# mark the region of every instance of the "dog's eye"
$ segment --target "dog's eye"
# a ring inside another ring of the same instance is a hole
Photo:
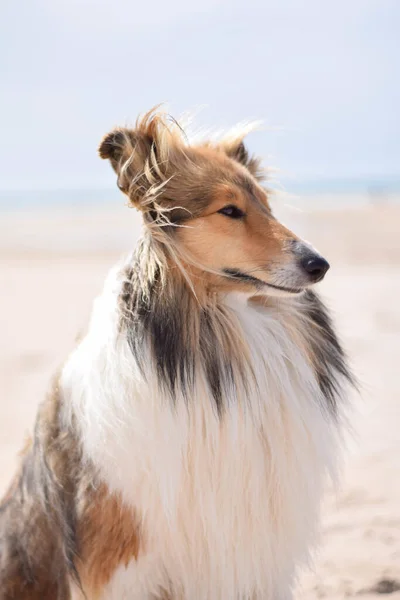
[[[228,205],[219,210],[218,213],[222,214],[230,218],[235,219],[240,219],[244,217],[245,213],[240,209],[234,205]]]

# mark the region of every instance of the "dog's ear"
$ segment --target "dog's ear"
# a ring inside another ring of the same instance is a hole
[[[261,159],[250,155],[244,143],[243,139],[234,139],[232,140],[227,140],[222,143],[223,149],[228,156],[230,158],[238,162],[246,168],[257,180],[262,181],[265,179],[265,172],[261,165]]]
[[[225,150],[228,156],[233,159],[245,166],[246,166],[249,160],[249,154],[247,149],[242,139],[237,142],[233,142],[230,146],[228,143],[225,147]]]
[[[177,122],[167,115],[154,109],[138,119],[135,128],[116,128],[104,137],[99,147],[99,153],[102,158],[109,159],[112,166],[118,177],[117,182],[119,188],[128,196],[131,203],[145,213],[154,212],[155,205],[159,208],[168,195],[168,206],[176,194],[173,181],[177,174],[187,170],[191,164],[187,158],[185,140],[182,129]]]
[[[128,129],[116,128],[105,136],[101,142],[98,151],[101,158],[106,159],[111,159],[113,166],[117,164],[122,156],[126,145],[130,140],[130,133]]]
[[[134,185],[135,180],[141,179],[152,154],[155,156],[155,141],[151,134],[151,131],[143,131],[140,127],[136,129],[117,128],[106,135],[101,142],[98,149],[100,157],[104,159],[109,159],[112,166],[118,177],[117,182],[119,189],[128,195],[134,205],[141,201],[137,194],[139,187]]]

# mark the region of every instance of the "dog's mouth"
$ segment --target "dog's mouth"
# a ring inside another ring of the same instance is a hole
[[[293,287],[287,287],[265,282],[253,276],[240,271],[241,270],[225,268],[222,273],[227,277],[249,284],[254,285],[256,288],[261,289],[265,287],[269,287],[273,289],[292,294],[299,294],[303,292],[305,288]]]

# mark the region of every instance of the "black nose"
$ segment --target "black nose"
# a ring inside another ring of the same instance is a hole
[[[330,267],[329,263],[322,257],[318,255],[309,256],[309,255],[302,258],[301,265],[305,271],[309,274],[310,279],[315,283],[321,281]]]

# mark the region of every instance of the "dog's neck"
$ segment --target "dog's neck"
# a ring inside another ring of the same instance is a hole
[[[219,410],[224,395],[236,385],[242,385],[251,375],[252,368],[249,348],[237,316],[232,308],[232,302],[245,304],[250,293],[245,292],[231,292],[229,288],[218,289],[206,272],[203,276],[198,269],[186,269],[186,265],[173,263],[170,256],[160,256],[160,249],[154,247],[152,240],[144,237],[124,272],[124,280],[120,296],[121,326],[126,334],[133,354],[138,364],[145,368],[144,362],[150,359],[154,361],[159,382],[173,398],[178,387],[184,394],[190,394],[200,369],[204,373],[216,404]],[[144,348],[148,349],[151,356],[145,356]]]

